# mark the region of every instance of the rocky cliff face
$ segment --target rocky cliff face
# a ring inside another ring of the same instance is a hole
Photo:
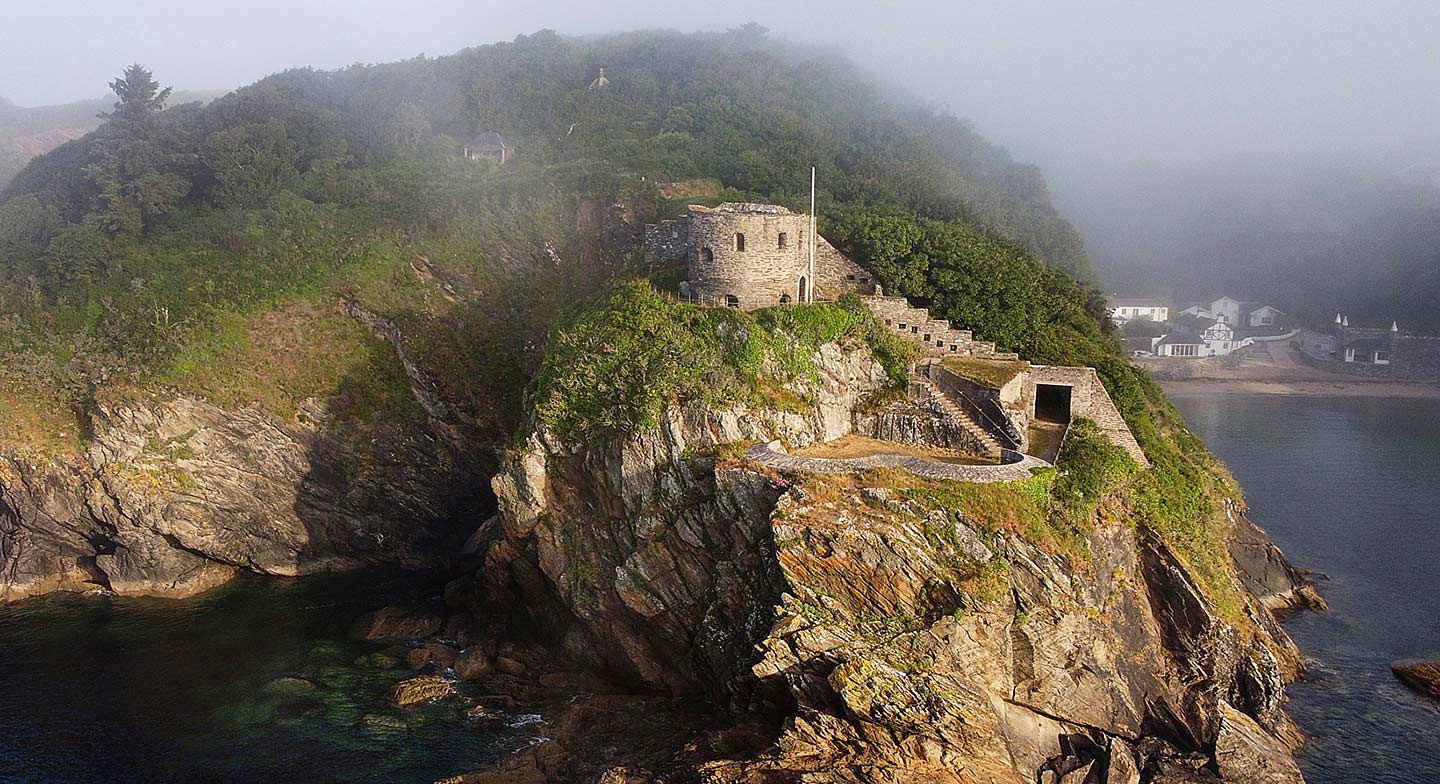
[[[224,582],[238,569],[281,575],[296,575],[375,562],[426,563],[441,559],[454,547],[458,521],[477,518],[490,503],[482,485],[483,461],[433,428],[383,427],[361,439],[341,432],[324,404],[312,400],[288,423],[255,409],[227,410],[196,399],[134,393],[96,404],[88,415],[92,434],[86,454],[69,458],[39,458],[0,453],[0,586],[6,600],[53,590],[105,588],[123,594],[185,596]]]
[[[1217,610],[1183,560],[1159,536],[1118,523],[1096,526],[1080,554],[1063,555],[939,504],[921,503],[902,475],[785,478],[737,460],[724,444],[781,437],[797,445],[847,432],[855,400],[884,380],[863,352],[823,351],[818,413],[810,416],[763,411],[713,411],[694,404],[672,408],[659,426],[608,449],[580,449],[538,433],[508,459],[494,483],[502,511],[486,557],[492,598],[518,597],[569,652],[648,687],[707,696],[730,709],[781,717],[784,727],[774,746],[762,755],[700,764],[695,774],[711,781],[757,781],[780,775],[818,781],[1086,782],[1301,781],[1289,752],[1299,737],[1283,710],[1283,684],[1300,673],[1299,654],[1266,607],[1305,601],[1303,581],[1262,533],[1234,510],[1247,597],[1240,617]]]

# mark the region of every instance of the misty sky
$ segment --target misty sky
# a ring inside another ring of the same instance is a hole
[[[148,64],[163,82],[184,89],[232,88],[293,65],[332,67],[444,53],[549,27],[570,35],[649,27],[721,29],[754,20],[787,38],[838,44],[871,69],[903,83],[921,98],[972,120],[982,134],[1045,170],[1059,207],[1085,227],[1128,170],[1230,157],[1353,156],[1404,161],[1440,159],[1440,0],[1291,2],[1224,0],[1185,3],[1116,1],[858,2],[826,4],[757,2],[603,2],[412,0],[130,0],[126,2],[0,0],[0,94],[26,106],[101,96],[107,80],[132,60]]]

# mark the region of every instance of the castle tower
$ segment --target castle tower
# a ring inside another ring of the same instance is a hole
[[[727,203],[714,208],[692,205],[688,212],[691,252],[688,264],[690,294],[707,303],[741,308],[746,310],[807,301],[813,281],[809,279],[808,216],[795,213],[781,206],[746,203]]]

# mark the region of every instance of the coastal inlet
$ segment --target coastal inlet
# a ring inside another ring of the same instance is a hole
[[[7,718],[0,726],[0,779],[27,784],[107,781],[115,783],[333,781],[358,782],[431,781],[488,764],[534,742],[544,730],[541,717],[521,710],[484,710],[461,683],[450,684],[457,697],[399,708],[386,698],[391,686],[417,675],[406,664],[407,647],[395,640],[369,641],[356,632],[355,621],[371,610],[407,597],[426,599],[425,587],[404,576],[368,572],[294,579],[241,576],[224,587],[192,599],[168,600],[58,594],[0,607],[0,709]]]

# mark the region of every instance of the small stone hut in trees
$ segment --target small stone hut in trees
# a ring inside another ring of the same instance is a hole
[[[465,159],[475,161],[487,160],[505,164],[514,155],[514,149],[502,135],[493,130],[476,137],[465,144],[463,151]]]
[[[835,298],[844,293],[872,294],[877,291],[872,276],[817,235],[813,277],[810,264],[809,216],[774,204],[726,203],[713,208],[691,204],[685,218],[650,227],[646,247],[652,262],[684,261],[687,268],[686,294],[702,303],[749,309]]]

